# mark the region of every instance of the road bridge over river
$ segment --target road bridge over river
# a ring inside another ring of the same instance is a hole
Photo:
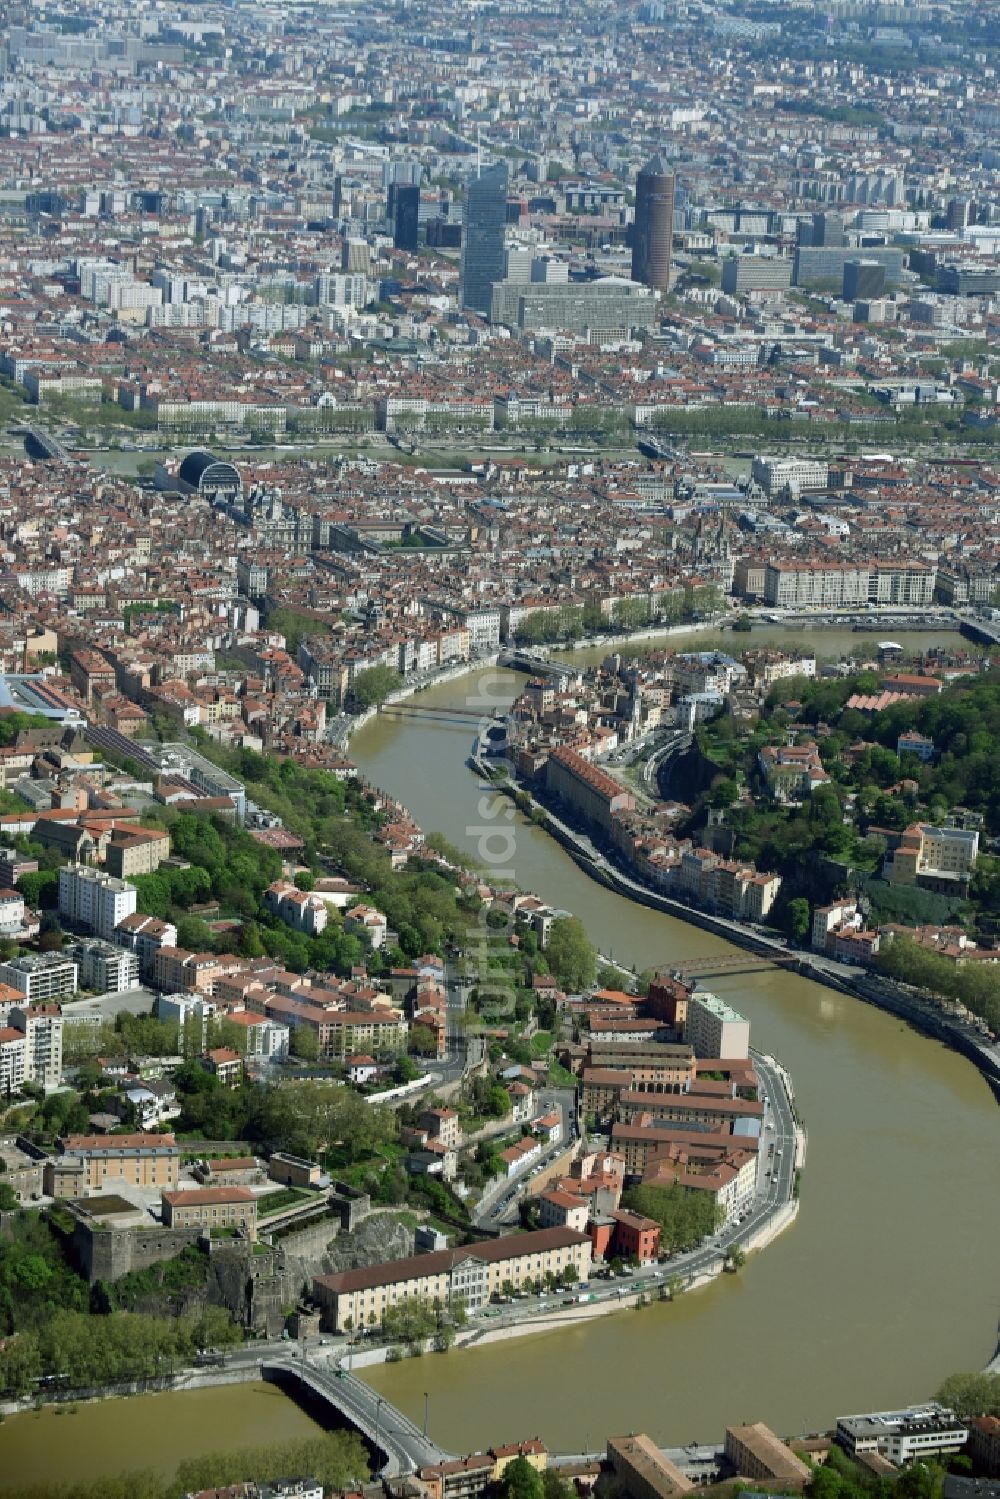
[[[73,461],[72,456],[58,438],[32,424],[25,424],[22,429],[25,440],[25,446],[29,456],[69,463]]]
[[[403,1476],[451,1459],[456,1455],[441,1448],[424,1434],[417,1425],[377,1392],[345,1369],[301,1358],[279,1356],[262,1362],[261,1373],[265,1379],[293,1390],[298,1390],[325,1404],[361,1432],[374,1449],[381,1474],[386,1477]]]
[[[581,668],[571,663],[560,663],[525,650],[512,648],[501,651],[498,657],[498,665],[503,668],[524,672],[531,676],[538,676],[550,679],[558,683],[564,683],[576,680],[581,674]]]

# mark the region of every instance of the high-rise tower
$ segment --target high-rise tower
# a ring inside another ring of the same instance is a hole
[[[508,170],[506,162],[501,162],[478,171],[469,181],[464,208],[460,284],[460,300],[463,307],[488,317],[493,285],[504,278],[504,240]]]
[[[636,184],[636,199],[632,257],[632,279],[664,293],[669,287],[672,242],[675,177],[666,167],[658,153],[639,172]]]
[[[406,251],[415,251],[418,246],[418,234],[420,199],[420,189],[418,185],[394,183],[390,185],[388,197],[389,203],[388,215],[392,226],[394,247]]]

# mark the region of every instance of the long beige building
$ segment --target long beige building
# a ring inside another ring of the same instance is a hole
[[[607,1443],[607,1460],[626,1492],[634,1499],[670,1499],[674,1495],[686,1493],[693,1488],[693,1484],[674,1463],[661,1452],[650,1438],[642,1433],[609,1439]]]
[[[207,1230],[216,1229],[234,1229],[242,1231],[251,1239],[256,1239],[257,1201],[253,1192],[242,1186],[210,1187],[164,1192],[162,1196],[163,1223],[168,1227],[202,1227]]]
[[[49,1196],[70,1197],[104,1189],[119,1180],[131,1186],[176,1188],[179,1175],[180,1149],[172,1134],[135,1133],[126,1135],[69,1135],[59,1143],[60,1154],[49,1159],[45,1168],[45,1191]]]
[[[777,1482],[795,1489],[801,1488],[811,1478],[811,1471],[770,1428],[762,1422],[726,1428],[725,1437],[725,1453],[737,1474],[744,1478],[768,1482]]]
[[[492,1295],[502,1293],[506,1282],[515,1290],[571,1268],[580,1281],[589,1278],[592,1246],[589,1236],[560,1226],[351,1270],[313,1277],[313,1296],[322,1309],[325,1329],[337,1332],[380,1326],[388,1309],[418,1296],[445,1306],[459,1301],[472,1313],[487,1303]]]

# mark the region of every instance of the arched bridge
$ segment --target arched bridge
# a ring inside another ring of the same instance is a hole
[[[360,1432],[374,1449],[381,1476],[388,1477],[404,1476],[451,1459],[455,1455],[446,1451],[424,1435],[417,1425],[373,1389],[345,1369],[288,1356],[265,1360],[261,1368],[264,1379],[293,1388],[297,1387],[331,1407]]]

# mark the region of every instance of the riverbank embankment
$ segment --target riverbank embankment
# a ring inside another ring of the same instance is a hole
[[[928,1036],[949,1046],[976,1065],[1000,1102],[1000,1046],[986,1041],[972,1024],[888,980],[811,953],[788,948],[785,942],[731,918],[687,905],[676,898],[650,888],[623,871],[595,849],[591,841],[561,820],[526,788],[508,778],[494,783],[497,791],[513,799],[519,792],[530,796],[531,810],[544,814],[543,828],[591,879],[630,900],[707,931],[759,957],[764,955],[812,980],[888,1011]],[[473,756],[473,765],[478,773],[489,779],[490,767]]]

